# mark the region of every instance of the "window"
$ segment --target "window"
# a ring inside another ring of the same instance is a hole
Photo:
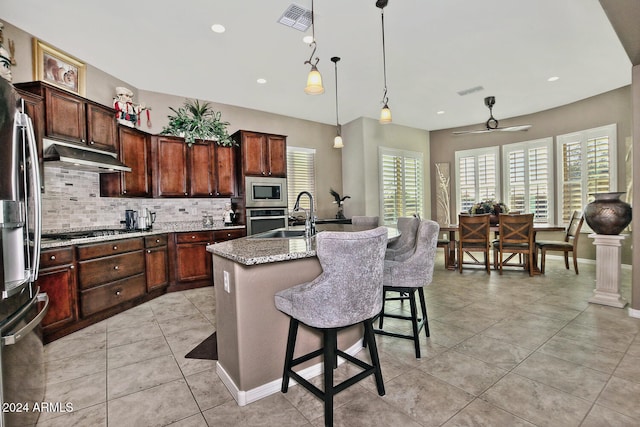
[[[423,174],[423,153],[391,149],[380,147],[379,152],[379,161],[382,196],[380,201],[381,205],[380,210],[382,219],[384,224],[397,224],[397,217],[404,217],[416,214],[423,216],[424,179]]]
[[[313,195],[315,201],[315,149],[311,149],[287,146],[287,173],[288,209],[291,211],[294,207],[297,195],[302,191],[307,191]],[[305,209],[310,209],[308,197],[302,197],[300,206]]]
[[[456,183],[456,207],[459,212],[468,212],[475,203],[484,200],[490,199],[499,200],[500,196],[498,183],[500,183],[498,163],[498,147],[490,147],[477,149],[458,151],[455,153]]]
[[[558,190],[559,198],[558,217],[563,223],[567,224],[573,210],[582,210],[589,200],[589,193],[616,191],[617,186],[616,155],[616,124],[606,126],[569,134],[557,136],[557,167],[559,179]]]
[[[553,184],[552,155],[552,138],[543,139],[512,144],[503,145],[503,170],[506,177],[504,184],[505,196],[503,202],[513,211],[534,214],[534,223],[554,223],[552,216]]]

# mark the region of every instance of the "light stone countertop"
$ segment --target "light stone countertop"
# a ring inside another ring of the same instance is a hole
[[[151,230],[143,231],[134,231],[111,235],[71,239],[56,239],[54,240],[44,239],[41,245],[41,249],[47,249],[66,246],[92,243],[96,243],[123,239],[148,236],[173,232],[217,231],[221,230],[244,229],[245,225],[231,226],[225,226],[222,222],[216,223],[210,226],[204,226],[201,221],[190,221],[190,222],[156,223]],[[43,234],[52,233],[60,233],[76,231],[83,231],[88,229],[63,230],[52,230],[44,231]],[[104,229],[110,227],[100,227]]]
[[[312,257],[316,256],[316,237],[304,238],[256,238],[248,235],[248,237],[236,239],[207,246],[207,251],[211,253],[247,266],[299,259]],[[357,231],[350,225],[334,224],[326,231]],[[392,240],[400,236],[399,231],[393,227],[387,227],[389,231],[389,239]],[[299,227],[291,227],[288,229],[304,229]]]

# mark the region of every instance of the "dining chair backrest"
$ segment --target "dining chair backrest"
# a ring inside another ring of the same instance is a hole
[[[574,210],[571,217],[566,233],[565,238],[565,242],[569,242],[573,238],[574,247],[576,245],[581,228],[583,224],[584,218],[582,212],[577,210]]]
[[[499,236],[500,246],[509,246],[527,244],[532,247],[534,238],[533,227],[533,214],[518,214],[514,215],[506,214],[500,214],[498,227],[499,229]]]
[[[485,243],[489,246],[490,226],[490,214],[482,214],[480,215],[459,215],[458,221],[459,223],[459,239],[462,244],[466,243],[479,244]]]

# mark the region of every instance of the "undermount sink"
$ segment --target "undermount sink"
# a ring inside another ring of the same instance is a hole
[[[273,230],[250,236],[253,238],[305,238],[305,230]]]

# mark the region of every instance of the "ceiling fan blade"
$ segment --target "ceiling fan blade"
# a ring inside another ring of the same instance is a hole
[[[503,131],[509,131],[507,132],[516,131],[527,131],[530,127],[531,129],[532,125],[517,125],[513,126],[510,126],[496,129],[494,130]]]
[[[505,132],[526,131],[533,126],[531,125],[515,125],[517,126],[512,126],[492,129],[494,128],[472,130],[460,131],[454,131],[452,135],[478,134],[494,132]]]
[[[476,134],[489,133],[495,131],[492,129],[480,129],[476,130],[459,131],[455,131],[454,130],[453,135],[457,135]]]

